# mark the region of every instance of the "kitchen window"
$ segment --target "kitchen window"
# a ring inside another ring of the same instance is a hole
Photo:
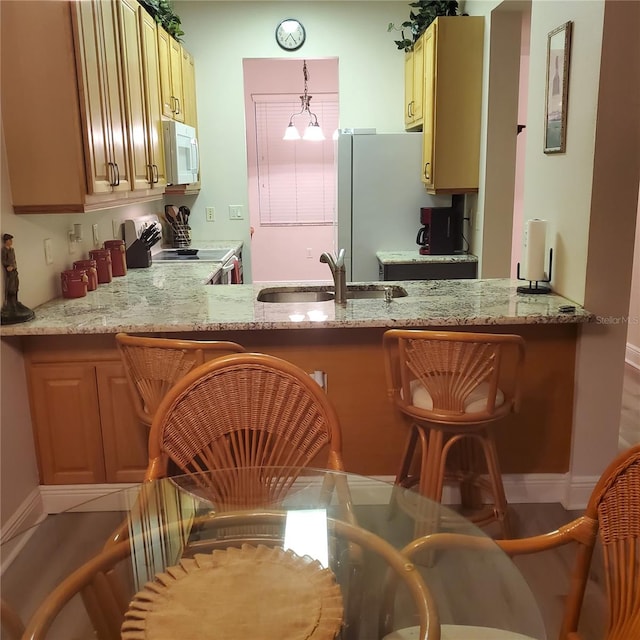
[[[323,142],[303,141],[284,141],[282,137],[291,115],[300,111],[300,98],[294,95],[253,95],[255,112],[259,216],[261,225],[332,225],[335,220],[336,177],[335,172],[333,132],[338,128],[338,100],[336,94],[314,95],[310,108],[317,116],[326,138]],[[301,115],[293,120],[302,133],[307,124],[305,116]]]

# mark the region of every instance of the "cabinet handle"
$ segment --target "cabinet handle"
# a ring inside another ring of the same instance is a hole
[[[430,176],[428,170],[429,162],[426,162],[424,166],[424,175],[425,179],[430,179]]]
[[[153,165],[151,164],[147,164],[146,167],[147,171],[146,175],[147,181],[149,184],[153,184]]]
[[[120,184],[120,179],[119,168],[117,163],[114,163],[114,165],[116,173],[116,181],[114,186],[119,186]]]
[[[154,184],[159,182],[159,173],[158,168],[156,164],[152,164],[152,170],[153,182]]]
[[[180,99],[176,97],[175,99],[177,107],[175,111],[176,114],[180,114],[181,112],[181,108]]]
[[[175,113],[175,103],[176,99],[173,95],[171,96],[170,97],[170,109],[172,113]]]
[[[115,166],[113,162],[108,162],[107,164],[109,171],[108,170],[108,175],[109,185],[113,187],[114,186],[116,186],[115,173]]]

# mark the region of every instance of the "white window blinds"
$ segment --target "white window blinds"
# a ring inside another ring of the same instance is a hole
[[[327,139],[321,142],[303,141],[284,141],[282,137],[292,114],[300,111],[300,99],[296,96],[253,96],[255,104],[257,164],[260,221],[261,225],[317,225],[332,224],[335,218],[335,203],[336,195],[333,132],[338,128],[338,103],[336,94],[314,96],[311,106]],[[302,136],[309,119],[305,113],[292,120]]]

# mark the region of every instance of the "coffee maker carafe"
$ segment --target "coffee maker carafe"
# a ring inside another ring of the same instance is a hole
[[[423,255],[449,255],[462,249],[462,217],[459,211],[451,207],[424,207],[419,210],[422,227],[417,233],[416,242],[420,246],[419,253]]]

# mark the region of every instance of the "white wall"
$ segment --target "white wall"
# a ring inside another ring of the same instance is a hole
[[[404,53],[397,50],[393,41],[397,34],[387,32],[388,22],[400,23],[408,17],[409,5],[402,2],[234,2],[178,1],[174,5],[183,23],[185,47],[195,56],[199,132],[202,160],[202,190],[191,206],[195,213],[190,220],[194,236],[219,239],[240,239],[250,246],[248,215],[243,221],[229,221],[226,215],[228,204],[242,204],[248,211],[247,174],[244,111],[244,95],[242,62],[244,58],[310,58],[337,57],[339,66],[340,127],[375,127],[380,132],[403,132]],[[304,24],[308,40],[298,52],[286,53],[276,44],[274,34],[277,24],[285,17],[295,17]],[[205,223],[202,213],[205,206],[214,206],[221,214],[215,223]]]
[[[640,53],[636,27],[640,22],[640,3],[597,0],[531,1],[531,18],[524,198],[524,219],[543,217],[550,221],[550,244],[554,249],[553,289],[597,314],[601,321],[581,328],[576,362],[575,401],[571,470],[574,485],[567,495],[566,505],[579,505],[588,494],[590,485],[617,451],[626,332],[630,297],[634,231],[638,202],[638,181],[640,174],[639,132],[640,92]],[[573,20],[566,154],[546,155],[542,151],[543,135],[547,34],[566,21]],[[473,15],[489,15],[488,31],[491,35],[491,12],[499,3],[476,0],[467,0],[465,10]],[[483,187],[478,194],[478,219],[492,212],[483,210]],[[481,185],[486,173],[484,154],[481,158]],[[489,74],[485,64],[485,89],[489,83]],[[519,3],[505,2],[515,10]],[[578,489],[583,478],[584,493]],[[483,154],[488,147],[485,136]]]
[[[633,364],[636,368],[640,369],[640,193],[637,214],[635,235],[634,256],[631,291],[631,298],[629,308],[629,323],[627,337],[627,361]]]

